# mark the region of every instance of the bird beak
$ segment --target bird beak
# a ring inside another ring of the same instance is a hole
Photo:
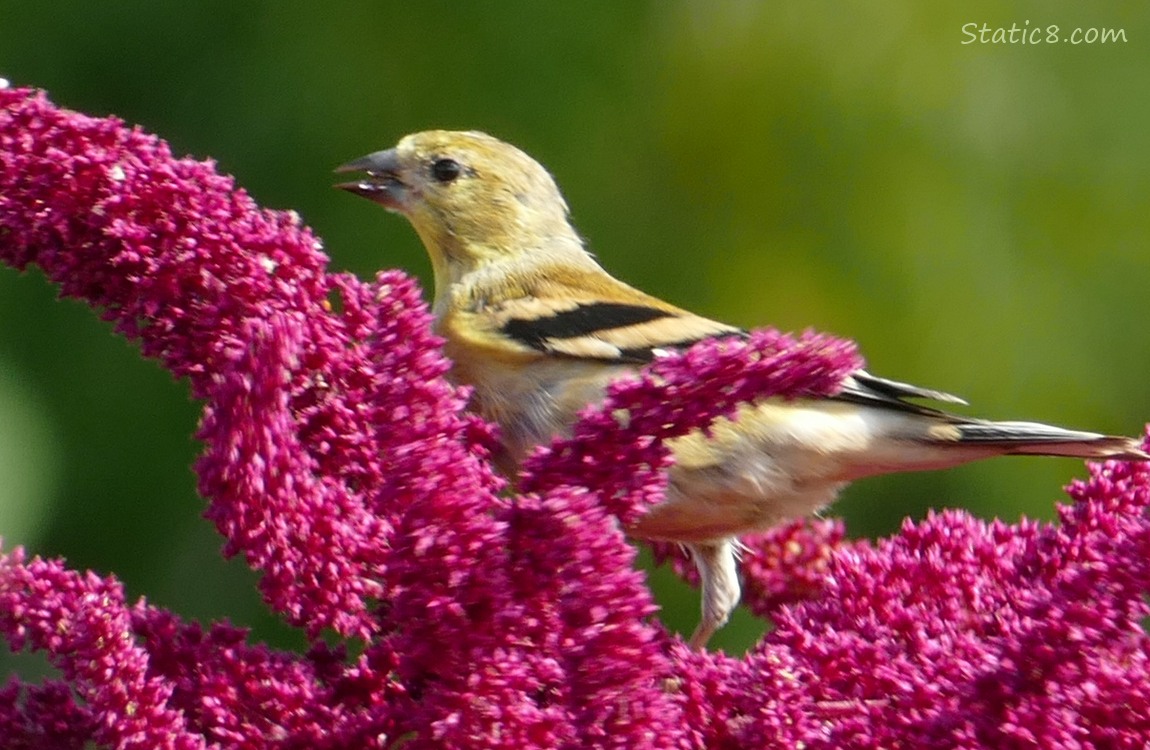
[[[393,210],[403,210],[407,187],[400,178],[400,166],[398,154],[394,148],[372,153],[337,167],[334,172],[338,174],[356,172],[365,172],[367,176],[359,180],[336,184],[335,187],[369,199]]]

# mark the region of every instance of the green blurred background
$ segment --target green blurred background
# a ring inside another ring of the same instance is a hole
[[[1150,331],[1150,256],[1150,8],[1139,2],[963,2],[961,11],[922,3],[698,2],[352,2],[336,3],[122,0],[104,3],[0,1],[0,77],[47,89],[57,103],[94,114],[115,114],[169,139],[177,153],[214,158],[265,206],[295,209],[323,236],[334,267],[367,276],[382,267],[402,267],[430,281],[428,262],[405,222],[331,187],[333,166],[430,127],[482,129],[517,144],[549,166],[566,192],[577,225],[607,267],[626,280],[682,305],[743,326],[813,327],[857,339],[876,373],[961,393],[982,413],[1135,434],[1150,417]],[[302,640],[266,613],[242,561],[222,562],[189,468],[199,448],[191,438],[200,411],[185,390],[77,302],[59,302],[40,274],[0,270],[0,533],[6,542],[122,577],[130,593],[198,619],[229,618],[279,645],[298,646]],[[985,518],[1051,517],[1062,485],[1084,471],[1076,460],[1010,459],[938,473],[870,479],[851,488],[836,507],[854,536],[881,537],[933,507],[966,507]],[[963,24],[1026,25],[1124,29],[1126,44],[964,45]],[[663,572],[654,582],[668,624],[688,632],[697,618],[697,595]],[[744,613],[714,643],[736,653],[754,641],[763,626]]]

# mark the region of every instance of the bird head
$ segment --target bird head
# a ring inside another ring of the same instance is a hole
[[[411,222],[430,254],[439,288],[482,266],[535,250],[547,251],[572,244],[582,254],[582,244],[568,221],[568,208],[551,175],[541,165],[519,149],[483,133],[434,130],[407,135],[393,148],[375,152],[338,167],[336,173],[362,172],[367,175],[358,180],[341,183],[337,187],[369,199],[405,216]]]

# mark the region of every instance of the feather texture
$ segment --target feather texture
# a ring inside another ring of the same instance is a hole
[[[585,405],[601,400],[609,381],[667,352],[712,337],[746,335],[740,329],[683,310],[614,279],[594,260],[569,222],[566,203],[547,170],[521,151],[480,132],[429,131],[405,137],[398,146],[348,163],[344,171],[367,171],[368,177],[342,186],[404,215],[412,223],[430,255],[435,275],[436,330],[445,338],[455,380],[473,387],[472,408],[501,425],[504,452],[499,465],[513,478],[521,459],[534,447],[568,431]],[[699,646],[724,623],[738,596],[734,538],[827,506],[848,482],[873,474],[941,468],[996,455],[1028,453],[1096,458],[1149,459],[1136,440],[1024,422],[992,422],[953,414],[920,402],[966,404],[951,394],[879,377],[861,370],[846,379],[836,397],[787,400],[768,399],[742,407],[732,419],[719,420],[707,434],[691,433],[670,444],[676,459],[666,499],[627,530],[638,537],[681,541],[691,548],[703,579],[703,618],[691,642]],[[434,164],[450,158],[457,168],[439,171]]]

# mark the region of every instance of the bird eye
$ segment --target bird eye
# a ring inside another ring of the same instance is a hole
[[[463,167],[455,160],[448,158],[440,158],[433,162],[431,166],[431,175],[437,181],[443,183],[449,183],[453,181],[461,175],[463,171]]]

